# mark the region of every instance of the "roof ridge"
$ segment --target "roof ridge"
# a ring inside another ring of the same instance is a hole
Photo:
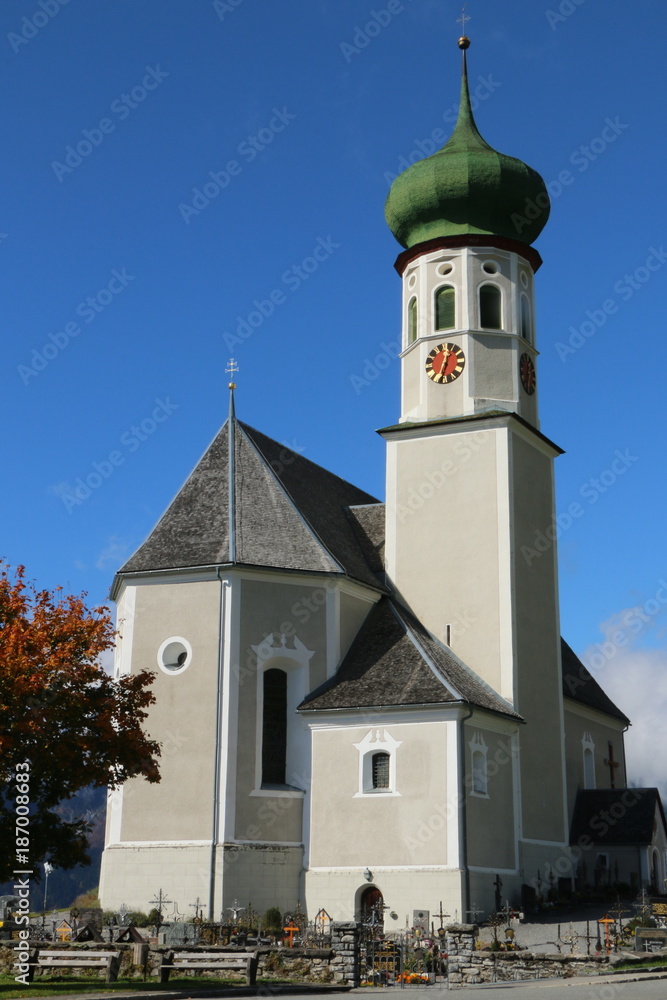
[[[481,687],[500,702],[505,705],[512,715],[521,717],[515,706],[514,706],[479,675],[464,661],[458,656],[451,646],[448,646],[428,629],[407,607],[405,610],[408,618],[412,617],[419,626],[440,649],[453,659],[472,681]],[[391,603],[396,603],[398,608],[402,607],[399,602],[395,602],[393,598],[389,598]],[[462,700],[471,703],[465,696],[461,695]],[[408,628],[412,628],[408,620],[405,623]]]
[[[273,478],[293,509],[296,514],[315,541],[323,550],[338,569],[341,574],[346,575],[346,570],[332,552],[299,508],[294,499],[260,449],[247,432],[243,422],[237,421],[238,426],[247,441],[259,458],[268,472]],[[286,449],[296,454],[293,449]]]
[[[469,704],[468,699],[463,696],[442,674],[437,668],[423,646],[419,641],[409,624],[401,615],[393,599],[390,596],[389,601],[390,609],[399,622],[405,629],[408,636],[413,644],[436,677],[447,689],[456,698]]]

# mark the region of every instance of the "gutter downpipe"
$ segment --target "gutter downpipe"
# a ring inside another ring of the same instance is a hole
[[[226,617],[225,584],[220,565],[215,571],[220,584],[218,660],[217,665],[215,738],[214,745],[213,807],[209,887],[209,920],[214,922],[215,904],[216,853],[220,834],[220,793],[221,779],[220,768],[223,704],[223,690],[225,622]],[[229,382],[230,393],[228,426],[228,518],[229,563],[234,564],[236,560],[235,505],[235,416],[234,395],[235,383]]]
[[[464,911],[461,916],[461,923],[466,924],[470,905],[470,874],[468,866],[467,833],[467,798],[465,784],[465,747],[464,724],[473,714],[473,706],[467,701],[469,711],[467,715],[460,717],[458,721],[459,729],[459,784],[460,792],[459,827],[460,861],[464,876]]]

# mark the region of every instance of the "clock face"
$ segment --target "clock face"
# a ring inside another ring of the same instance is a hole
[[[465,356],[463,350],[457,345],[453,343],[444,343],[439,345],[430,352],[427,358],[425,367],[426,373],[431,380],[440,384],[447,384],[458,378],[465,366]]]
[[[522,384],[524,389],[528,395],[534,394],[536,386],[536,375],[534,363],[530,356],[524,352],[520,359],[520,375]]]

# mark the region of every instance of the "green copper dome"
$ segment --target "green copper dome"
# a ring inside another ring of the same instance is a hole
[[[466,56],[464,51],[460,110],[454,132],[443,148],[426,159],[417,162],[396,178],[390,190],[385,207],[386,220],[398,242],[407,248],[432,239],[472,234],[495,235],[531,244],[537,238],[547,221],[550,209],[549,197],[542,176],[518,159],[499,153],[487,144],[478,131],[473,116],[468,85]]]

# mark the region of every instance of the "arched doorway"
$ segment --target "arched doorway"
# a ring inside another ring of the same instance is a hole
[[[367,925],[371,925],[377,928],[382,928],[384,921],[384,902],[381,890],[375,886],[370,885],[364,888],[359,899],[359,918],[362,923]]]

